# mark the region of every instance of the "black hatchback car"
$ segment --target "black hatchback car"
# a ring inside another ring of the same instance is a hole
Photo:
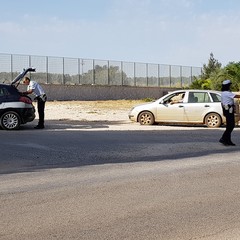
[[[15,79],[11,85],[4,84],[0,84],[0,125],[2,129],[9,130],[14,130],[19,129],[20,125],[29,122],[33,121],[35,118],[35,109],[30,98],[26,96],[22,96],[22,95],[14,84],[18,81],[20,81],[23,76],[30,70],[28,69],[26,70],[25,70]]]

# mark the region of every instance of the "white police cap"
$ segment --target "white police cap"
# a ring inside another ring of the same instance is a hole
[[[222,84],[225,85],[231,84],[231,82],[228,78],[227,80],[224,80]]]

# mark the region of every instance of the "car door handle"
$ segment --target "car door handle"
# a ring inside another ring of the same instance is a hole
[[[182,105],[177,106],[180,108],[181,108],[185,107]]]
[[[211,107],[208,105],[204,105],[204,107]]]

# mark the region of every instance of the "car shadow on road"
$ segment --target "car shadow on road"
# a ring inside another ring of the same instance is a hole
[[[100,120],[94,121],[82,121],[74,120],[62,119],[60,120],[49,120],[45,121],[45,129],[43,130],[64,130],[69,129],[67,130],[82,129],[108,129],[110,125],[111,126],[122,126],[131,124],[135,124],[127,121],[118,120],[120,121],[107,121],[109,120],[103,121],[98,121]],[[34,129],[34,127],[36,124],[35,125],[32,123],[27,123],[29,124],[22,125],[20,128],[21,131],[25,131]]]

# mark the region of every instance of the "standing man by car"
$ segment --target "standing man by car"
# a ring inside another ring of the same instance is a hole
[[[36,82],[29,79],[31,78],[28,77],[24,77],[23,82],[24,85],[28,85],[27,87],[27,91],[22,93],[23,94],[32,94],[32,93],[36,96],[37,104],[38,112],[39,116],[39,120],[38,125],[33,128],[38,129],[43,129],[44,127],[44,117],[45,103],[47,99],[47,97],[42,87]]]
[[[222,104],[223,114],[226,118],[226,129],[223,134],[219,142],[227,146],[230,145],[230,146],[234,146],[237,144],[234,144],[231,140],[231,134],[235,126],[234,106],[234,98],[240,98],[240,95],[235,94],[230,91],[231,84],[232,84],[230,80],[226,79],[228,80],[224,80],[222,84],[221,102]]]

